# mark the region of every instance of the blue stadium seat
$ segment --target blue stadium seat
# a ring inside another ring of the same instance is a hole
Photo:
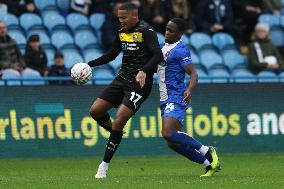
[[[189,37],[185,35],[183,35],[181,39],[182,41],[185,45],[189,45],[190,43]]]
[[[20,82],[21,77],[20,73],[18,71],[11,69],[5,69],[7,70],[3,70],[2,74],[3,72],[2,78],[3,80],[7,79],[8,81],[7,80],[7,85],[12,86],[16,86],[21,85],[21,80]]]
[[[191,53],[192,63],[195,64],[200,64],[200,60],[198,56],[195,52],[195,51],[192,50]]]
[[[234,38],[230,35],[226,33],[220,32],[219,33],[215,33],[212,38],[212,41],[215,46],[220,50],[226,47],[227,46],[236,44],[235,43]]]
[[[34,0],[36,7],[41,11],[45,9],[51,8],[55,9],[56,7],[56,1],[54,0]]]
[[[75,38],[74,36],[75,44],[77,44],[80,48],[82,50],[86,48],[91,46],[95,47],[98,46],[98,41],[96,37],[93,33],[92,30],[84,29],[83,30],[79,30],[75,32]]]
[[[57,0],[57,5],[59,8],[60,9],[63,11],[68,12],[70,8],[70,0]]]
[[[248,70],[246,69],[237,69],[233,70],[232,74],[234,81],[234,82],[239,83],[254,83],[256,82],[256,78],[255,75]]]
[[[88,62],[97,58],[101,56],[102,54],[103,56],[103,53],[97,49],[87,49],[83,51],[84,56],[84,60],[87,62]]]
[[[47,56],[48,62],[48,66],[49,68],[52,64],[53,66],[54,61],[54,57],[55,51],[53,48],[44,48],[44,50]]]
[[[69,45],[73,45],[74,43],[73,37],[68,33],[64,31],[54,31],[56,32],[52,33],[51,38],[52,44],[58,49],[60,49],[64,47],[65,46]]]
[[[210,78],[209,78],[207,73],[201,68],[196,68],[196,70],[198,74],[198,82],[201,83],[210,83]]]
[[[271,27],[272,26],[279,25],[280,23],[280,16],[278,16],[270,14],[263,14],[258,17],[258,21],[259,23],[263,23],[267,24]]]
[[[44,85],[45,83],[42,77],[38,71],[28,68],[26,68],[22,73],[23,85]]]
[[[10,36],[11,37],[14,39],[15,39],[16,43],[21,46],[25,46],[27,41],[26,38],[23,33],[19,30],[9,30],[8,33]]]
[[[157,32],[157,36],[159,44],[161,47],[165,44],[165,38],[163,34]]]
[[[283,28],[284,26],[284,16],[283,14],[280,18],[280,24]]]
[[[84,62],[83,58],[82,57],[78,51],[73,49],[63,49],[62,52],[64,56],[64,59],[65,65],[67,68],[71,68],[75,63]]]
[[[91,15],[89,19],[90,25],[94,28],[96,32],[100,31],[102,26],[105,21],[106,17],[105,14],[101,13],[95,13]]]
[[[41,17],[38,16],[38,15],[31,13],[25,13],[21,15],[19,19],[20,21],[21,26],[23,27],[25,31],[28,31],[30,29],[34,29],[32,28],[38,27],[43,28],[42,23]]]
[[[215,69],[211,69],[209,72],[209,76],[210,76],[212,81],[215,83],[226,83],[230,81],[230,75],[226,69],[222,69],[219,68]]]
[[[199,55],[201,64],[207,69],[208,72],[212,67],[216,67],[218,65],[220,66],[221,65],[223,66],[224,65],[222,61],[222,57],[217,53],[214,51],[208,50],[204,50],[199,53]]]
[[[117,73],[120,68],[122,64],[122,60],[123,54],[121,53],[116,57],[117,58],[109,63],[109,64],[112,68],[115,73]]]
[[[89,28],[89,23],[88,19],[85,15],[77,13],[71,13],[67,15],[66,21],[67,25],[71,28],[72,31],[74,31],[78,29],[83,27],[84,28]]]
[[[0,80],[0,86],[4,86],[5,84],[6,83],[2,80]]]
[[[43,19],[44,25],[49,29],[47,30],[51,31],[57,28],[67,28],[64,17],[57,13],[51,12],[47,13],[43,15]]]
[[[280,77],[280,81],[283,82],[284,82],[284,71],[278,76]]]
[[[270,82],[279,82],[279,78],[278,77],[274,72],[270,71],[263,71],[257,74],[258,81],[263,83]]]
[[[19,24],[18,16],[17,18],[15,15],[9,13],[2,19],[0,19],[0,20],[5,22],[9,28],[12,26],[18,26]]]
[[[226,50],[228,51],[223,51],[222,55],[224,63],[230,70],[232,70],[237,66],[241,64],[245,64],[244,56],[239,53],[238,51],[234,50]]]
[[[45,30],[38,29],[34,30],[30,30],[27,35],[27,40],[29,37],[30,36],[34,34],[38,34],[40,37],[40,42],[42,45],[46,45],[50,44],[50,39],[48,35]]]
[[[93,71],[94,77],[93,77],[95,84],[103,85],[111,83],[114,78],[114,75],[111,70],[107,69],[101,69],[95,68]]]
[[[272,43],[276,46],[280,47],[281,45],[281,47],[284,46],[284,32],[282,28],[280,27],[272,27],[270,32],[271,38]]]
[[[210,37],[210,36],[207,35],[207,34],[199,32],[196,32],[192,34],[189,39],[190,40],[190,44],[197,50],[199,50],[202,46],[207,45],[212,45],[212,41]]]

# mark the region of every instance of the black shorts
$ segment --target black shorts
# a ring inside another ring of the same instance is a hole
[[[105,88],[98,98],[100,98],[107,101],[111,103],[116,107],[117,107],[121,104],[123,104],[133,111],[135,113],[138,111],[141,105],[147,98],[150,94],[152,87],[152,81],[147,81],[142,89],[137,81],[130,82],[118,76],[114,79],[110,85]]]

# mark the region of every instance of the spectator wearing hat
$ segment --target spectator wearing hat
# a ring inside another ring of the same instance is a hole
[[[276,73],[284,69],[284,62],[276,46],[274,46],[270,40],[269,35],[269,26],[266,24],[260,23],[255,26],[255,30],[252,36],[252,41],[249,46],[249,51],[248,58],[252,71],[257,73],[257,72],[265,70],[270,70],[276,72]]]
[[[48,76],[51,77],[63,77],[70,76],[70,70],[66,68],[66,67],[64,63],[64,57],[62,53],[58,52],[57,52],[54,57],[54,63],[48,70]],[[58,80],[60,81],[51,81],[48,83],[56,85],[68,84],[72,83],[70,81],[66,81],[60,80],[62,81]]]
[[[46,54],[42,48],[40,44],[40,39],[39,35],[35,34],[29,37],[26,47],[26,52],[25,57],[26,67],[30,68],[39,72],[42,76],[46,75],[47,67],[47,58]]]

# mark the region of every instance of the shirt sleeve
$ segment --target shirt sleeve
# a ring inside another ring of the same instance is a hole
[[[144,34],[144,38],[145,44],[147,48],[148,51],[150,52],[152,56],[151,57],[147,63],[142,69],[145,73],[150,71],[154,71],[155,66],[160,62],[163,60],[163,56],[159,45],[157,36],[154,30],[150,29],[146,29],[148,30],[145,30],[143,34]]]
[[[181,51],[180,56],[180,65],[183,67],[181,68],[185,68],[185,66],[192,63],[192,60],[190,52],[188,49],[184,49],[186,50]]]
[[[106,64],[115,59],[121,51],[121,44],[119,38],[118,34],[115,41],[113,45],[109,51],[102,56],[94,60],[88,62],[88,65],[92,67],[101,65]]]

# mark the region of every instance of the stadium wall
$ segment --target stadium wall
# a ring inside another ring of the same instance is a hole
[[[105,86],[48,86],[28,87],[0,87],[0,100],[1,104],[0,113],[0,157],[15,157],[93,156],[102,155],[108,134],[95,123],[88,115],[88,110],[93,100],[102,90]],[[184,131],[192,135],[204,143],[216,146],[220,152],[269,152],[284,151],[284,84],[257,84],[200,84],[194,92],[192,108],[188,110],[185,119]],[[159,94],[156,85],[150,97],[142,107],[135,117],[129,121],[125,129],[124,140],[117,154],[123,155],[158,155],[173,154],[167,147],[160,134],[161,122],[159,107]],[[110,113],[113,117],[115,111]]]

